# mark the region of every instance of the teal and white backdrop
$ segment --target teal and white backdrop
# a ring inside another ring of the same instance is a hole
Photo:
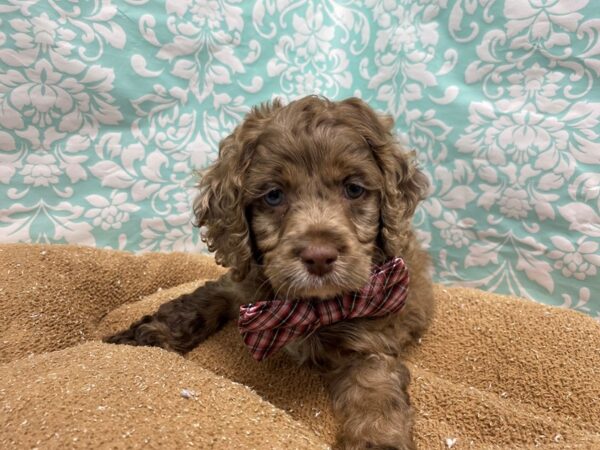
[[[197,232],[191,227],[190,210],[194,182],[191,168],[203,167],[215,158],[218,141],[231,131],[251,105],[279,96],[288,99],[315,93],[338,99],[356,95],[395,117],[400,141],[419,152],[422,165],[432,181],[431,195],[414,218],[421,238],[434,259],[436,280],[524,296],[600,316],[600,7],[596,0],[256,0],[97,0],[93,1],[5,0],[0,3],[0,242],[73,243],[138,251],[203,251]]]

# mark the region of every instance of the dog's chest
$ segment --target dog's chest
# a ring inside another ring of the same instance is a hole
[[[300,364],[309,363],[314,363],[318,356],[320,360],[325,352],[325,350],[320,339],[315,336],[310,336],[298,341],[292,342],[285,346],[284,349],[292,358]]]
[[[303,338],[288,344],[284,349],[294,360],[301,364],[307,363],[316,366],[322,366],[327,365],[333,359],[350,350],[347,346],[348,340],[355,334],[357,322],[361,322],[361,320],[351,320],[323,327],[311,334]]]

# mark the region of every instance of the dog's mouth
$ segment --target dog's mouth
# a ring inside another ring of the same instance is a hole
[[[335,273],[323,276],[318,276],[307,274],[297,288],[295,297],[300,299],[311,298],[322,298],[320,299],[330,298],[353,290],[352,288],[347,286],[347,283],[341,283],[339,279],[336,279]]]
[[[318,275],[312,274],[303,268],[297,267],[286,279],[279,283],[275,283],[276,297],[283,300],[310,299],[326,299],[356,291],[362,288],[369,280],[369,272],[361,273],[357,270],[345,270],[341,267],[337,268],[326,274],[322,275]]]

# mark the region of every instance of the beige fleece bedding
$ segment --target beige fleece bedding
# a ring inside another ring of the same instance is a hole
[[[101,344],[97,338],[123,327],[168,300],[223,272],[208,257],[182,254],[149,254],[138,256],[120,252],[77,247],[15,244],[0,246],[0,448],[138,448],[301,449],[326,448],[334,442],[335,426],[321,381],[313,372],[297,366],[282,353],[263,363],[256,363],[244,348],[234,325],[227,327],[185,357],[154,348],[138,348]],[[567,448],[600,449],[600,324],[580,313],[543,306],[532,302],[468,289],[436,286],[437,316],[429,333],[409,354],[409,365],[413,378],[411,393],[416,415],[415,437],[420,449]]]

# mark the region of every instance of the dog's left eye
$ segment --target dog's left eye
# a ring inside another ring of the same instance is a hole
[[[282,204],[285,197],[283,191],[280,189],[271,189],[267,194],[264,195],[264,200],[269,206],[274,207],[278,206]]]
[[[346,183],[344,187],[345,193],[346,196],[350,199],[356,199],[360,197],[364,194],[365,190],[363,187],[357,184],[353,183]]]

